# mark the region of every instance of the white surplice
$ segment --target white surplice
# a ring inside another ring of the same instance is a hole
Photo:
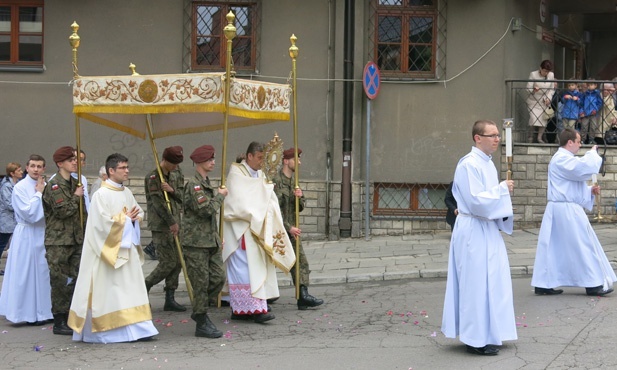
[[[285,230],[277,199],[273,189],[274,185],[267,183],[262,171],[254,171],[244,161],[240,164],[233,164],[230,169],[226,184],[230,194],[225,198],[224,215],[224,244],[222,256],[226,266],[231,308],[237,314],[267,313],[266,299],[278,297],[279,293],[275,265],[288,272],[296,260],[291,243]]]
[[[68,324],[74,331],[73,340],[98,343],[105,343],[133,341],[159,334],[153,324],[142,268],[143,254],[139,241],[139,222],[133,223],[124,213],[136,206],[140,211],[139,215],[143,218],[143,212],[129,189],[108,179],[93,196],[85,234],[79,273],[69,315]]]
[[[49,270],[45,254],[44,238],[45,230],[45,223],[41,193],[35,190],[37,181],[27,176],[15,185],[11,196],[17,224],[13,234],[0,296],[0,315],[4,315],[8,320],[14,323],[44,321],[54,318],[51,312],[51,291]]]
[[[452,234],[449,256],[447,281],[442,324],[442,331],[446,337],[454,338],[458,335],[463,343],[475,347],[482,347],[488,344],[501,345],[504,340],[517,340],[510,271],[507,252],[500,230],[511,235],[513,228],[513,211],[509,192],[506,182],[499,183],[497,171],[490,157],[474,146],[471,152],[460,160],[457,166],[454,179],[453,194],[457,202],[459,212]]]
[[[595,150],[590,150],[582,157],[578,157],[563,148],[559,148],[549,163],[548,175],[547,204],[540,229],[531,286],[543,288],[552,288],[560,286],[587,287],[602,286],[606,289],[612,286],[617,278],[588,219],[584,209],[592,210],[595,198],[586,182],[594,174],[598,173],[602,160]]]

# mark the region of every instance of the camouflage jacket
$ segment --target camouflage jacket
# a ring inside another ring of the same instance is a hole
[[[83,242],[85,226],[87,215],[85,203],[83,207],[84,221],[83,228],[80,224],[80,214],[79,210],[80,198],[74,194],[76,190],[78,181],[71,176],[66,180],[58,173],[46,183],[42,197],[46,224],[45,231],[45,245],[81,245]]]
[[[168,193],[171,209],[171,213],[166,203],[160,179],[156,169],[149,173],[145,178],[144,184],[147,204],[147,220],[148,228],[152,231],[169,231],[169,228],[176,223],[180,226],[180,215],[182,208],[182,200],[184,188],[184,176],[179,166],[178,169],[170,172],[168,175],[164,176],[166,182],[174,189],[174,193]]]
[[[223,202],[225,197],[217,192],[217,189],[211,186],[208,178],[203,178],[197,171],[194,177],[190,178],[187,182],[183,192],[184,213],[181,230],[182,244],[186,246],[201,248],[209,248],[218,247],[222,246],[218,230],[217,219],[217,214]]]
[[[295,187],[293,178],[288,178],[281,170],[273,177],[272,181],[275,185],[274,190],[279,202],[280,207],[285,228],[288,232],[288,234],[292,226],[295,226],[295,202],[294,189]],[[299,212],[303,211],[305,204],[305,199],[304,195],[299,200]]]

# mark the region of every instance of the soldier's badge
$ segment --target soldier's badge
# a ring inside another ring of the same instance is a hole
[[[200,185],[196,185],[195,187],[194,185],[194,191],[199,191],[201,190],[201,186]]]
[[[197,200],[198,204],[200,204],[206,201],[206,197],[202,195],[198,197]]]
[[[56,200],[55,198],[55,203],[58,204],[62,203],[64,200],[64,198],[57,198]]]
[[[57,184],[53,184],[51,188],[53,190],[57,190],[59,189],[59,185]]]
[[[150,176],[151,181],[152,180],[156,179],[156,174],[155,176],[154,174]]]

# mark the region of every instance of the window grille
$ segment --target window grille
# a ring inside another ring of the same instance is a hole
[[[233,1],[216,0],[212,1],[187,1],[185,3],[185,48],[184,61],[185,69],[189,71],[221,71],[225,69],[226,59],[226,49],[227,41],[222,30],[227,24],[226,15],[231,11],[235,16],[236,37],[232,40],[232,64],[237,72],[245,71],[254,73],[257,69],[260,9],[258,1],[239,0]]]
[[[0,0],[0,66],[43,66],[43,11],[44,5],[43,1],[4,1]]]
[[[445,216],[447,209],[444,200],[448,184],[417,184],[395,183],[375,183],[373,197],[373,216],[433,216],[440,217]]]
[[[447,0],[370,0],[371,7],[369,18],[370,51],[369,60],[373,60],[380,67],[381,75],[385,78],[437,79],[445,76],[446,24],[445,16]]]

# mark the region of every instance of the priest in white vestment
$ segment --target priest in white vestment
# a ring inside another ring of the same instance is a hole
[[[506,249],[500,230],[511,235],[513,228],[513,212],[510,195],[513,190],[513,180],[500,182],[491,155],[500,145],[500,132],[493,121],[478,121],[473,125],[472,136],[475,144],[470,153],[460,159],[456,168],[452,192],[457,202],[459,213],[454,226],[450,246],[447,281],[442,324],[442,332],[449,338],[459,337],[461,342],[466,343],[468,352],[480,355],[497,355],[502,341],[517,339],[513,302],[510,268]]]
[[[73,340],[96,343],[129,342],[139,340],[148,340],[158,333],[152,322],[152,317],[142,269],[144,258],[140,243],[139,222],[143,217],[143,212],[130,190],[121,184],[128,179],[128,159],[117,153],[109,156],[105,162],[109,178],[93,196],[86,231],[79,273],[71,305],[68,324],[74,331]]]
[[[226,184],[229,193],[224,202],[224,233],[223,260],[226,266],[230,303],[232,310],[232,320],[252,319],[259,324],[274,319],[274,315],[268,312],[267,299],[279,297],[279,292],[275,266],[288,273],[295,262],[295,256],[292,245],[285,230],[277,198],[274,192],[274,185],[268,182],[260,169],[264,155],[263,144],[253,142],[248,147],[245,160],[231,165]]]
[[[29,174],[23,179],[14,185],[12,196],[12,203],[17,224],[13,234],[0,295],[0,314],[13,323],[26,322],[32,325],[41,325],[54,318],[51,311],[51,290],[49,269],[45,255],[45,222],[42,198],[42,194],[45,184],[43,175],[45,168],[45,159],[38,155],[31,155],[26,167]]]
[[[601,191],[597,183],[590,186],[586,182],[598,173],[603,159],[597,154],[597,145],[580,157],[575,156],[581,146],[581,139],[579,133],[571,129],[566,129],[559,136],[561,145],[549,163],[548,174],[547,203],[539,235],[532,279],[531,283],[537,295],[553,295],[562,293],[563,289],[553,289],[560,286],[584,287],[588,296],[603,296],[613,291],[612,287],[617,278],[595,233],[584,210],[592,210],[595,197]]]

